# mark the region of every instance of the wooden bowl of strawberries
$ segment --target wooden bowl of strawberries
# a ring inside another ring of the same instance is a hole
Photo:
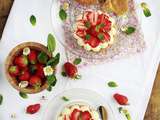
[[[53,65],[51,65],[55,59],[56,58],[52,57],[52,52],[49,52],[49,51],[46,46],[43,45],[39,43],[33,42],[26,42],[19,45],[12,49],[8,56],[6,60],[5,67],[5,72],[8,80],[11,85],[16,89],[21,92],[31,94],[40,92],[45,89],[46,89],[51,86],[48,81],[49,78],[50,82],[50,83],[55,84],[56,80],[55,73],[55,64]]]

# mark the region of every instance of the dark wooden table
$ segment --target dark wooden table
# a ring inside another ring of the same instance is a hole
[[[147,111],[146,112],[145,119],[143,120],[160,120],[160,65],[159,68],[157,72],[156,81],[155,79],[154,87],[152,92],[152,96],[151,96]],[[5,23],[7,19],[9,12],[13,2],[13,0],[0,0],[0,38],[2,33],[2,32],[5,25]]]

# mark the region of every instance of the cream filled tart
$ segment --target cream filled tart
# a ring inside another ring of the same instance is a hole
[[[76,21],[73,28],[74,28],[74,32],[73,35],[76,40],[78,45],[82,47],[86,50],[89,51],[98,52],[102,50],[107,48],[114,43],[116,31],[115,27],[115,23],[113,19],[108,14],[104,13],[101,11],[96,11],[88,10],[77,16]]]

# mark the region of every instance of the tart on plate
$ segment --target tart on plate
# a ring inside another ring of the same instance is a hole
[[[46,74],[50,73],[55,74],[55,68],[51,67],[53,68],[46,67],[46,61],[50,59],[52,56],[52,55],[45,46],[39,43],[31,42],[26,42],[19,45],[12,49],[8,56],[6,60],[5,66],[5,70],[6,76],[10,84],[16,89],[21,92],[32,94],[30,93],[36,93],[41,91],[47,88],[48,86],[47,82],[47,78]]]
[[[57,119],[58,120],[99,120],[100,118],[98,112],[93,108],[89,105],[85,103],[79,102],[75,102],[77,103],[73,103],[69,105],[65,106],[58,116]]]
[[[78,45],[82,47],[87,51],[90,51],[99,52],[104,49],[106,49],[114,43],[115,39],[116,32],[114,19],[110,17],[107,13],[103,13],[102,11],[96,11],[88,10],[86,11],[78,16],[77,15],[76,21],[73,28],[74,30],[74,31],[73,35],[76,40]]]

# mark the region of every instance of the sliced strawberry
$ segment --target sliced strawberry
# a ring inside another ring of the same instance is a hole
[[[76,109],[74,109],[70,116],[70,120],[79,120],[79,119],[81,112],[80,110]]]
[[[85,112],[82,112],[80,116],[81,120],[91,120],[91,118],[92,118],[90,113],[87,111],[83,111]]]
[[[37,70],[35,74],[41,78],[43,79],[45,77],[44,72],[43,70],[44,66],[43,64],[38,64],[36,65],[37,69]]]
[[[90,36],[90,39],[85,41],[85,43],[88,43],[91,47],[95,48],[96,47],[100,44],[100,40],[99,40],[95,37],[94,36]]]
[[[41,86],[42,82],[41,78],[35,75],[33,77],[32,75],[29,81],[29,84],[32,86],[37,88]]]
[[[104,22],[105,16],[104,14],[99,14],[98,17],[97,24],[99,24],[103,22]]]
[[[102,28],[104,32],[107,32],[111,30],[111,23],[112,25],[111,20],[110,22],[107,18],[104,23],[106,25]]]
[[[86,11],[85,14],[86,19],[90,21],[91,22],[90,20],[92,16],[93,12],[91,11]]]
[[[30,114],[34,114],[38,112],[40,108],[40,104],[35,104],[33,105],[29,105],[26,110],[26,113]]]
[[[76,31],[76,35],[80,37],[84,37],[86,33],[84,29],[79,29]]]
[[[92,26],[91,28],[87,30],[87,33],[91,34],[91,35],[96,37],[97,36],[100,29],[99,30],[97,26]]]
[[[20,81],[28,81],[30,77],[30,75],[28,71],[29,70],[24,70],[24,72],[23,70],[18,78]]]
[[[103,33],[104,37],[105,42],[106,41],[109,41],[110,40],[110,36],[109,33]]]
[[[10,75],[15,77],[18,76],[20,71],[19,70],[18,66],[10,66],[8,72],[9,70],[9,73]]]
[[[74,78],[75,78],[78,72],[78,71],[77,67],[73,64],[69,62],[67,62],[64,64],[64,68],[65,72],[69,77]]]
[[[23,68],[27,67],[28,63],[28,61],[27,57],[22,55],[23,56],[19,56],[15,58],[15,64],[22,68]]]
[[[116,101],[121,105],[127,105],[128,103],[128,98],[126,96],[116,93],[117,94],[113,94],[115,95],[113,96]]]
[[[31,64],[35,64],[37,61],[37,52],[33,50],[32,49],[28,57],[29,61]]]

